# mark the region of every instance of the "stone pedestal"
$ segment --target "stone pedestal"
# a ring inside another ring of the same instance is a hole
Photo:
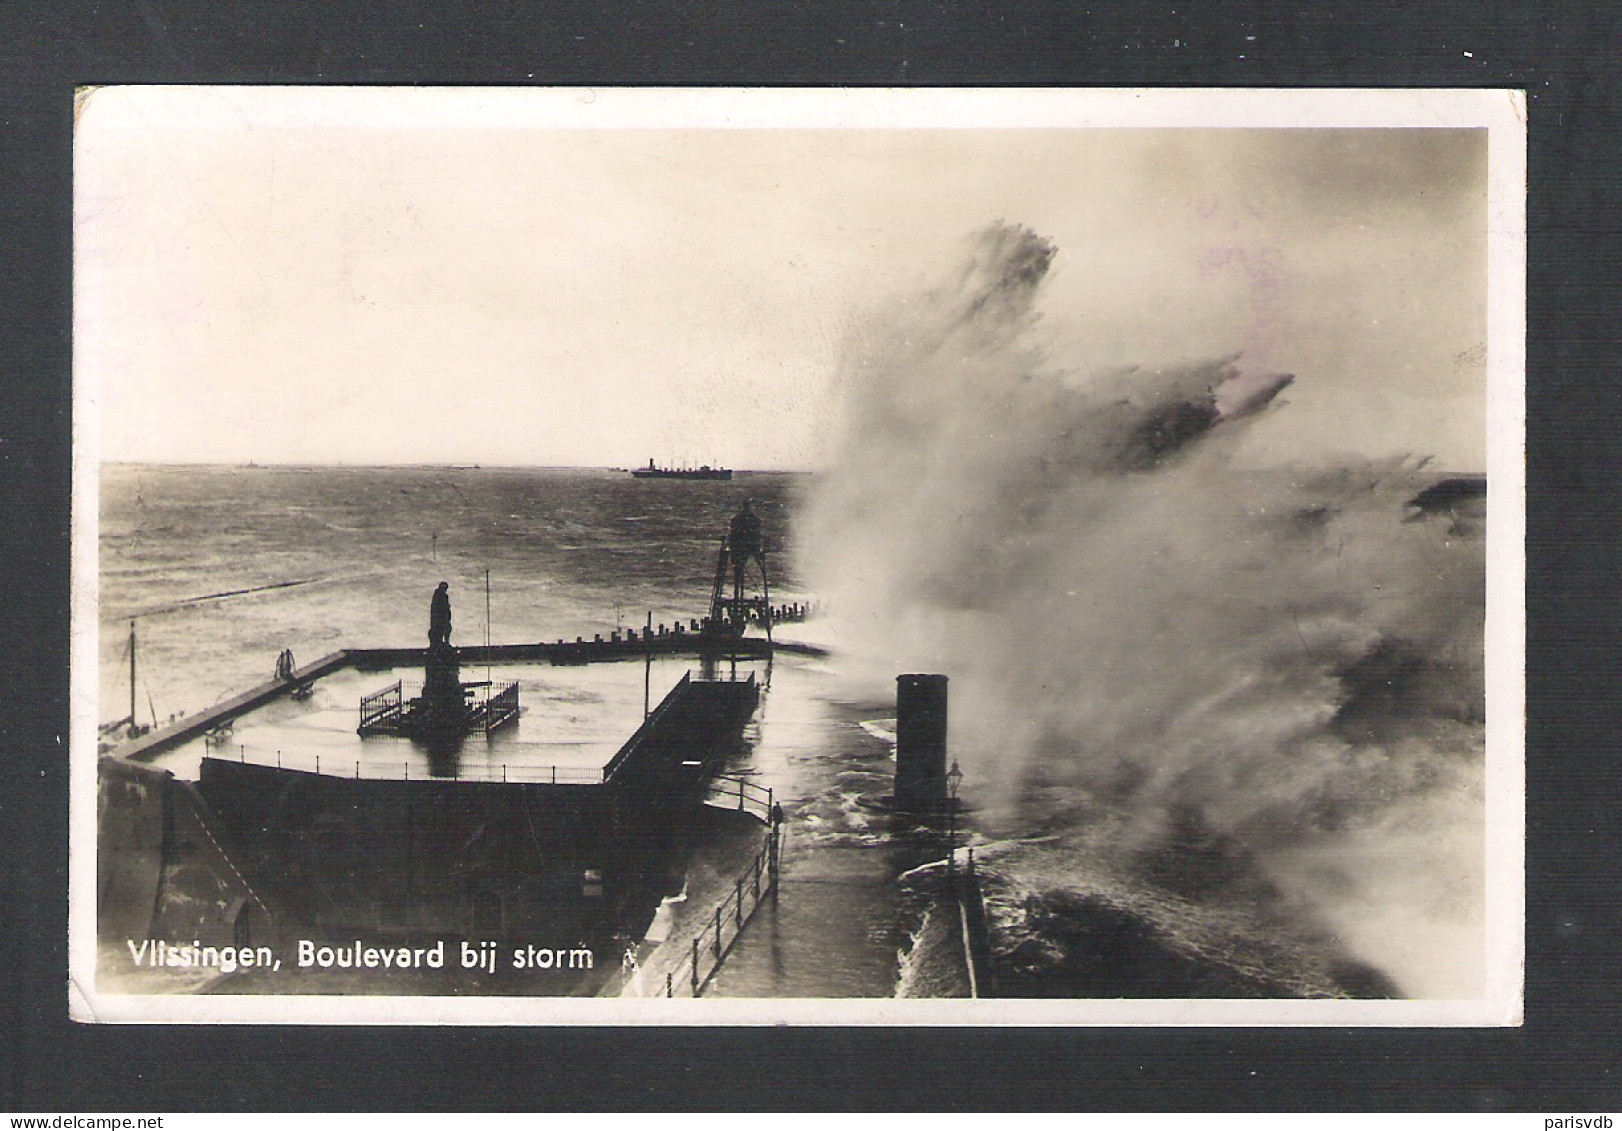
[[[466,704],[462,685],[459,678],[459,661],[457,650],[446,641],[442,640],[430,645],[425,667],[425,681],[420,703],[422,714],[421,725],[425,732],[460,736],[466,729]]]

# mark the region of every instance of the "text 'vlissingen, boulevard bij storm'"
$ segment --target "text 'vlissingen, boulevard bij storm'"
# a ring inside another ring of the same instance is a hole
[[[459,941],[450,953],[444,939],[425,947],[375,947],[356,942],[340,946],[321,945],[303,938],[296,942],[296,967],[309,970],[350,969],[445,969],[449,953],[455,968],[493,972],[500,966],[522,971],[567,970],[591,970],[596,965],[592,949],[585,947],[560,948],[528,944],[503,948],[494,941]],[[133,966],[215,968],[228,974],[240,969],[281,970],[283,961],[270,946],[210,946],[198,940],[178,944],[159,939],[125,940]]]

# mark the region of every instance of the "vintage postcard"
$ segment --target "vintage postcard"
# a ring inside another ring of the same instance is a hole
[[[71,1014],[84,1021],[594,1024],[1518,1025],[1523,957],[1524,99],[1514,91],[424,89],[85,87],[76,105]]]

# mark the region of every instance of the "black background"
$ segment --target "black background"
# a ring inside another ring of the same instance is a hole
[[[427,3],[110,0],[103,4],[9,0],[0,6],[0,514],[6,570],[0,610],[0,940],[0,1108],[18,1112],[352,1109],[1202,1109],[1617,1111],[1622,952],[1615,744],[1618,581],[1618,268],[1622,266],[1617,97],[1622,7],[1611,3],[1226,3],[1188,12],[1184,3],[694,2],[491,0]],[[1526,1026],[1513,1030],[1015,1029],[471,1029],[80,1026],[66,1019],[66,918],[70,415],[71,98],[75,84],[96,82],[625,85],[1444,86],[1525,88],[1530,106],[1528,421],[1528,958]]]

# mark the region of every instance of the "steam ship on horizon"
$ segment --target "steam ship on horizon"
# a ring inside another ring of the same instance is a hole
[[[650,457],[646,467],[633,468],[630,473],[634,478],[645,479],[719,480],[724,481],[731,480],[733,475],[732,469],[713,467],[706,464],[694,469],[658,468]]]

